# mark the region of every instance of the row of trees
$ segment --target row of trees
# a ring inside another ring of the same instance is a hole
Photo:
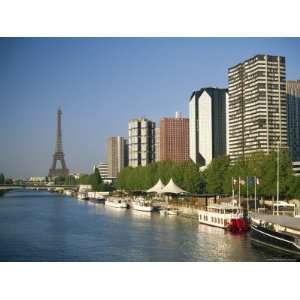
[[[2,172],[0,175],[0,184],[13,184],[13,180],[10,178],[5,178],[4,174]]]
[[[144,167],[139,166],[135,168],[129,167],[122,169],[119,175],[116,184],[117,189],[134,190],[144,190],[148,189],[154,185],[160,178],[165,185],[172,177],[176,184],[185,190],[192,193],[198,193],[203,192],[204,185],[204,179],[197,166],[197,165],[190,161],[179,163],[172,161],[159,161],[161,162],[152,163]]]
[[[240,159],[233,164],[230,163],[228,156],[223,156],[213,160],[206,169],[203,174],[205,178],[206,186],[206,191],[209,193],[224,194],[232,193],[233,177],[237,182],[239,177],[246,181],[247,177],[255,177],[259,178],[259,185],[257,185],[257,194],[266,197],[274,197],[277,193],[277,153],[273,152],[266,154],[262,152],[256,152],[244,159]],[[292,164],[290,157],[287,151],[281,151],[279,156],[280,160],[279,169],[280,195],[290,198],[300,198],[300,178],[293,175]],[[241,185],[241,194],[246,196],[246,191],[247,185]],[[248,186],[248,190],[249,194],[254,194],[254,184]],[[236,184],[234,187],[237,192],[238,187]]]
[[[273,198],[277,193],[277,153],[273,152],[266,154],[262,152],[256,152],[244,159],[239,159],[235,163],[231,163],[228,156],[222,156],[213,160],[203,172],[199,172],[199,167],[191,161],[179,163],[171,161],[163,161],[150,164],[144,167],[131,168],[131,167],[124,168],[120,173],[115,186],[119,189],[132,190],[145,190],[152,187],[160,178],[165,185],[172,178],[177,185],[189,192],[194,193],[227,194],[231,194],[233,187],[237,193],[238,186],[232,183],[237,182],[239,177],[245,182],[247,178],[254,177],[259,178],[259,185],[257,185],[257,195]],[[300,198],[300,177],[293,176],[292,163],[290,157],[287,151],[281,151],[279,168],[280,172],[280,193],[281,197],[296,198]],[[252,179],[252,184],[248,184],[248,191],[249,195],[254,194],[254,185]],[[247,184],[241,185],[241,194],[246,195]]]

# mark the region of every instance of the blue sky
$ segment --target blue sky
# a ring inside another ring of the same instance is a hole
[[[0,171],[11,177],[28,177],[34,175],[46,175],[51,164],[55,143],[56,109],[61,105],[63,112],[62,126],[64,148],[67,165],[71,171],[90,172],[94,163],[106,160],[106,138],[115,135],[127,136],[127,123],[129,119],[144,116],[159,122],[160,117],[173,116],[177,110],[188,116],[188,99],[193,91],[206,86],[227,87],[227,69],[252,55],[263,53],[286,56],[287,66],[287,79],[300,79],[300,38],[39,38],[1,38],[0,45]]]

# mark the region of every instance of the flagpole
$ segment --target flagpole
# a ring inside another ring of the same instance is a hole
[[[232,200],[233,202],[235,197],[233,196],[235,196],[234,193],[234,180],[232,176]]]
[[[279,143],[278,141],[277,157],[277,215],[279,215]]]
[[[240,206],[240,175],[239,178],[239,193],[238,197],[239,203],[239,208]]]
[[[255,192],[254,190],[255,194],[255,212],[257,212],[257,202],[256,204],[257,198],[256,200],[257,195],[256,186],[257,182],[257,178],[255,175]]]
[[[247,187],[246,185],[247,189],[247,211],[249,211],[249,203],[248,190],[248,175],[246,179],[247,181]]]

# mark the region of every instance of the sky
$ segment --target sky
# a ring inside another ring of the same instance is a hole
[[[46,176],[51,165],[55,147],[56,131],[56,111],[60,105],[63,112],[62,119],[63,146],[67,165],[71,172],[92,172],[93,164],[106,161],[106,141],[109,136],[128,136],[127,127],[129,118],[147,117],[159,123],[161,117],[174,116],[176,111],[180,111],[184,116],[188,116],[188,100],[193,91],[209,86],[227,87],[227,72],[228,68],[256,54],[265,54],[286,56],[287,79],[293,80],[300,79],[300,38],[0,38],[0,170],[6,177],[19,178],[27,178],[31,176]]]

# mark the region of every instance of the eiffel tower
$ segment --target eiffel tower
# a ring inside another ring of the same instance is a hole
[[[55,152],[53,156],[53,159],[52,168],[49,169],[49,173],[48,176],[51,177],[64,176],[68,176],[69,172],[69,171],[66,166],[65,159],[64,161],[64,156],[62,142],[61,121],[62,110],[59,108],[57,112],[57,124],[56,143],[56,147]],[[56,167],[57,161],[60,161],[61,165],[61,169],[57,169]]]

